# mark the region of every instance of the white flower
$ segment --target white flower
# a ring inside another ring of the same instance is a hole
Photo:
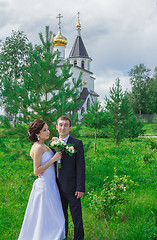
[[[69,149],[70,152],[72,153],[76,152],[74,150],[74,147],[72,146],[70,146]]]
[[[50,145],[53,146],[56,144],[53,142],[51,142]]]

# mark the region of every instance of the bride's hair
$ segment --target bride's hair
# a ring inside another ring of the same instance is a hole
[[[42,120],[38,119],[30,123],[27,133],[28,134],[28,138],[33,142],[35,142],[39,139],[37,139],[37,135],[36,134],[40,133],[40,131],[43,127],[45,124],[46,123]]]

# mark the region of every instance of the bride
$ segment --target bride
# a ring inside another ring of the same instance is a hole
[[[29,126],[28,132],[28,136],[30,140],[34,143],[31,149],[30,154],[33,160],[34,169],[34,173],[37,177],[39,174],[43,175],[34,181],[32,189],[29,199],[24,218],[20,234],[18,240],[63,240],[65,237],[65,222],[64,215],[61,202],[58,188],[56,182],[55,169],[54,162],[58,161],[61,157],[61,152],[57,152],[55,155],[44,143],[45,139],[49,139],[49,130],[47,125],[44,121],[40,120],[34,120]]]

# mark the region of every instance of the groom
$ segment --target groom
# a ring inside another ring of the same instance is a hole
[[[65,140],[65,143],[73,144],[77,152],[70,157],[67,153],[63,152],[61,162],[61,166],[58,170],[57,182],[59,187],[65,217],[65,221],[66,237],[68,233],[68,205],[69,205],[74,225],[74,240],[84,240],[84,233],[82,217],[81,201],[80,199],[83,195],[85,191],[85,166],[84,151],[82,141],[74,138],[68,135],[72,128],[72,122],[70,118],[66,116],[61,116],[57,121],[56,128],[59,134],[59,139]]]

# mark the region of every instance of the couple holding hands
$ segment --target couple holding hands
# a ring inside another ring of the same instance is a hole
[[[60,240],[67,239],[68,231],[68,205],[69,205],[74,225],[74,240],[84,240],[84,231],[83,227],[81,203],[80,199],[83,195],[85,191],[85,166],[84,151],[82,141],[74,138],[69,135],[69,133],[72,128],[72,123],[70,118],[66,116],[62,116],[57,121],[56,128],[59,134],[59,139],[64,141],[67,144],[73,144],[76,152],[70,157],[66,151],[54,153],[49,147],[44,144],[44,141],[48,139],[50,133],[46,122],[39,120],[35,120],[29,125],[28,134],[29,139],[34,143],[31,149],[30,154],[31,158],[33,159],[34,173],[38,177],[33,184],[33,187],[29,199],[24,218],[20,234],[18,240]],[[61,159],[61,168],[57,168],[57,161]],[[57,139],[55,137],[51,140]]]

